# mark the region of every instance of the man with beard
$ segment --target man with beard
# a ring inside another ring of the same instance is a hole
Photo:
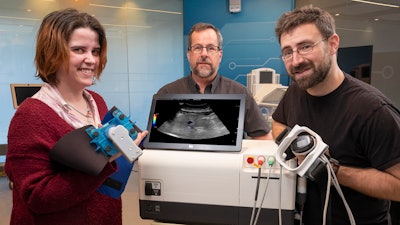
[[[281,46],[282,56],[287,72],[293,81],[273,115],[272,133],[275,138],[287,127],[292,127],[296,125],[305,126],[316,132],[329,147],[328,154],[340,163],[333,166],[345,198],[354,216],[357,225],[390,225],[390,217],[389,213],[390,201],[400,201],[400,112],[387,97],[375,88],[344,73],[337,64],[337,52],[339,45],[339,37],[335,31],[334,19],[329,13],[318,8],[307,6],[284,14],[279,18],[275,30]],[[325,216],[327,224],[336,225],[351,224],[342,200],[336,191],[332,187],[327,211],[324,215],[327,174],[324,170],[315,181],[307,180],[307,196],[304,208],[303,221],[305,225],[321,225]]]
[[[189,62],[191,70],[191,74],[166,85],[161,88],[157,94],[246,94],[246,100],[244,130],[248,136],[254,139],[262,140],[273,139],[267,123],[254,99],[245,86],[237,82],[217,74],[222,57],[222,43],[223,39],[219,30],[211,24],[205,23],[197,23],[192,27],[187,39],[187,58]]]

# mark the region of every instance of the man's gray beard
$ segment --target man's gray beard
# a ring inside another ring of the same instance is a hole
[[[214,74],[215,70],[213,69],[205,71],[204,70],[202,71],[199,70],[195,68],[195,69],[192,70],[193,74],[194,74],[199,77],[203,78],[207,78],[213,75],[211,74]]]

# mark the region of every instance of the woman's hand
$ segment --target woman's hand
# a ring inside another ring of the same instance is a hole
[[[135,142],[135,144],[139,146],[143,139],[147,136],[148,132],[149,131],[145,130],[141,132],[138,132],[137,136],[134,142]]]

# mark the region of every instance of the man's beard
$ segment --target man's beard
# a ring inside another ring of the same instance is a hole
[[[316,68],[314,63],[310,62],[304,62],[296,67],[291,67],[290,70],[290,74],[289,74],[291,78],[301,89],[305,90],[311,88],[324,81],[328,74],[331,66],[331,62],[330,58],[326,58],[324,62],[318,67]],[[314,71],[313,72],[310,76],[297,78],[295,74],[296,71],[302,71],[303,69],[304,68],[310,68]]]
[[[210,62],[206,61],[197,62],[194,68],[192,68],[192,73],[199,77],[203,78],[207,78],[211,76],[215,73],[216,70],[215,69]],[[210,69],[199,69],[198,67],[199,63],[207,63],[210,67]]]

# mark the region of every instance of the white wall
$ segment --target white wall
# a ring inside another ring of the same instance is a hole
[[[6,143],[9,122],[15,111],[12,105],[10,83],[41,83],[35,77],[34,59],[36,35],[42,19],[45,15],[52,11],[69,7],[76,8],[96,16],[105,27],[109,46],[108,51],[108,62],[100,81],[90,88],[101,94],[105,99],[109,107],[117,106],[143,129],[146,129],[152,95],[164,84],[183,76],[183,0],[116,0],[72,1],[68,0],[46,1],[17,0],[0,0],[0,107],[1,111],[0,124],[0,144]],[[113,7],[104,7],[106,4]]]

